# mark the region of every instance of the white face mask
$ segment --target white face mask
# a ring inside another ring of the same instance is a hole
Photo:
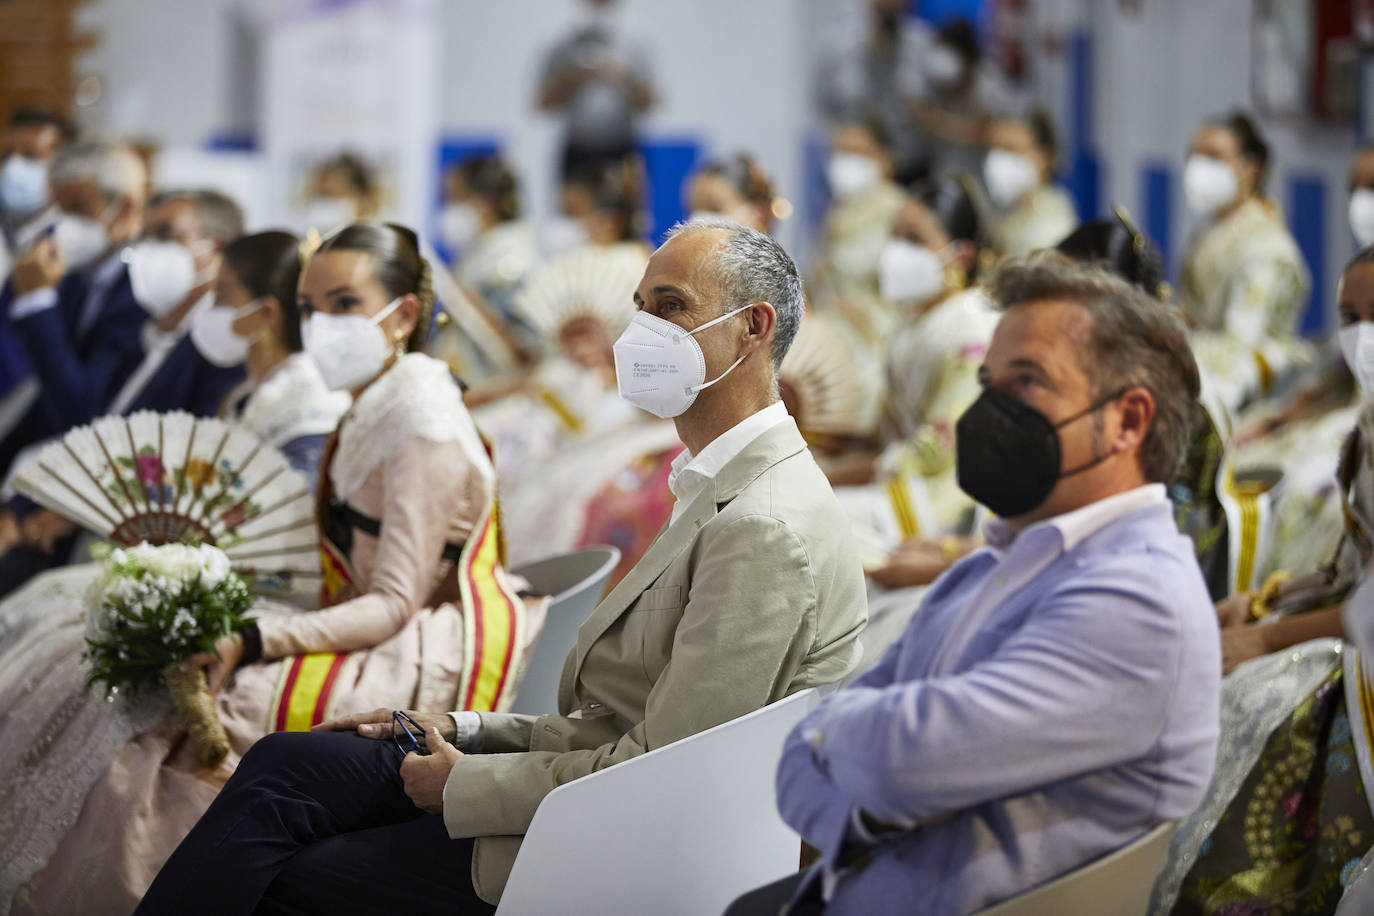
[[[303,348],[316,364],[328,388],[332,390],[351,390],[377,376],[385,366],[390,349],[386,335],[378,325],[399,307],[402,297],[398,297],[372,317],[348,314],[340,315],[316,312],[301,324]]]
[[[63,212],[59,215],[55,224],[52,238],[67,268],[73,270],[79,270],[89,266],[110,247],[108,231],[104,223],[98,219]]]
[[[161,319],[181,305],[193,289],[208,278],[198,271],[195,265],[195,254],[187,246],[171,241],[146,239],[138,242],[129,249],[127,260],[131,289],[136,300],[154,319]],[[214,244],[205,240],[197,246],[202,254]]]
[[[831,192],[838,199],[842,200],[853,196],[877,184],[881,178],[881,170],[878,164],[867,156],[845,152],[836,152],[831,155],[827,167],[827,177]]]
[[[256,299],[241,308],[233,309],[216,305],[199,313],[193,321],[190,334],[193,343],[202,356],[213,365],[226,368],[242,364],[247,358],[250,341],[248,337],[240,335],[233,330],[233,324],[243,317],[257,311],[261,306],[261,299]]]
[[[1230,166],[1218,159],[1194,153],[1188,158],[1183,175],[1183,186],[1186,205],[1195,216],[1211,216],[1234,201],[1239,193],[1238,180]]]
[[[327,234],[343,226],[355,222],[357,218],[357,205],[352,199],[336,197],[316,197],[308,202],[303,213],[303,228],[307,231],[313,228],[322,234]]]
[[[471,243],[481,231],[481,221],[477,210],[470,203],[449,203],[444,206],[440,216],[440,224],[441,236],[446,246],[451,249],[462,249]]]
[[[1338,336],[1340,348],[1346,364],[1355,378],[1362,394],[1367,399],[1374,398],[1374,323],[1362,321],[1340,329]]]
[[[932,85],[938,88],[946,88],[956,83],[963,76],[964,68],[963,59],[959,52],[946,45],[938,44],[925,54],[922,65],[923,72]]]
[[[705,360],[703,352],[694,335],[726,320],[751,306],[745,305],[688,332],[677,324],[639,310],[613,347],[619,393],[626,401],[663,419],[671,419],[684,413],[695,401],[700,391],[715,384],[731,373],[746,358],[742,355],[724,373],[709,382],[705,381]]]
[[[887,301],[901,303],[923,303],[944,290],[944,264],[939,255],[927,247],[899,238],[890,238],[885,244],[879,261],[878,274],[880,294]]]
[[[1360,187],[1351,194],[1348,211],[1349,221],[1356,242],[1362,248],[1374,243],[1374,190]]]
[[[984,180],[993,203],[1002,210],[1012,207],[1037,186],[1040,180],[1039,172],[1033,162],[1024,155],[1000,149],[991,149],[984,160]]]
[[[48,191],[47,184],[47,163],[15,153],[6,158],[0,169],[0,208],[12,216],[26,216],[42,208],[47,202]]]

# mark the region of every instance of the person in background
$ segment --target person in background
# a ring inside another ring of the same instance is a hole
[[[911,116],[912,103],[926,92],[927,82],[924,66],[934,46],[934,35],[928,23],[912,14],[912,4],[901,0],[869,0],[864,30],[861,34],[845,36],[836,48],[826,55],[817,75],[817,99],[822,113],[832,125],[851,123],[870,117],[880,120],[889,135],[895,176],[902,185],[922,177],[927,170],[925,143]]]
[[[26,222],[49,204],[48,169],[57,149],[75,138],[75,131],[67,120],[55,112],[44,108],[18,107],[10,114],[0,146],[0,283],[9,274],[15,252],[27,247],[20,231]]]
[[[1362,407],[1340,454],[1336,477],[1345,525],[1344,537],[1319,570],[1297,569],[1274,578],[1261,589],[1236,594],[1216,604],[1226,677],[1217,776],[1202,807],[1181,826],[1169,864],[1156,887],[1152,913],[1185,916],[1216,916],[1228,912],[1334,912],[1362,857],[1374,847],[1374,814],[1368,792],[1374,781],[1369,764],[1374,713],[1362,698],[1370,689],[1360,666],[1362,656],[1343,643],[1347,596],[1368,584],[1374,552],[1374,297],[1374,248],[1363,248],[1347,263],[1337,289],[1340,347],[1359,385]]]
[[[307,191],[307,198],[303,215],[304,229],[325,233],[355,221],[374,219],[381,209],[380,195],[374,170],[358,155],[351,152],[341,152],[319,164],[316,168]]]
[[[787,202],[776,197],[772,181],[752,155],[741,151],[728,158],[709,162],[695,171],[688,179],[685,200],[690,219],[727,219],[770,234],[776,218],[791,211]]]
[[[199,314],[189,333],[195,347],[206,360],[218,367],[245,366],[248,374],[244,389],[229,393],[219,415],[241,424],[269,446],[280,449],[295,470],[303,474],[314,488],[326,438],[352,403],[347,392],[329,391],[314,362],[303,351],[300,310],[295,292],[301,267],[300,241],[288,232],[273,231],[240,237],[226,246],[215,283],[213,308]]]
[[[1358,150],[1351,162],[1349,172],[1349,186],[1348,219],[1357,247],[1364,248],[1374,243],[1374,146],[1366,146]]]
[[[588,170],[595,173],[610,165],[622,164],[633,151],[638,119],[655,105],[656,97],[647,56],[628,44],[613,21],[616,0],[583,0],[585,20],[569,35],[547,53],[539,83],[537,103],[540,110],[561,115],[565,124],[559,173],[564,184]]]
[[[649,252],[643,241],[643,171],[640,163],[630,158],[623,161],[581,169],[564,184],[561,193],[562,215],[541,229],[541,248],[546,256],[558,255],[586,245],[604,246],[635,245],[647,257]]]
[[[128,249],[128,273],[134,298],[145,311],[140,334],[144,348],[143,359],[100,413],[127,414],[142,410],[161,412],[184,410],[199,416],[214,416],[228,392],[245,378],[241,360],[221,365],[201,355],[201,344],[216,345],[207,334],[189,335],[191,328],[212,307],[210,292],[225,246],[242,233],[242,213],[234,202],[216,191],[198,190],[163,193],[151,200],[141,239]],[[37,573],[69,561],[77,529],[50,511],[35,509],[28,501],[18,496],[0,509],[0,596],[6,595]],[[55,428],[14,456],[14,468],[36,458],[37,449],[68,429],[96,418],[92,415]]]
[[[131,148],[98,140],[73,143],[56,153],[48,174],[57,216],[53,228],[18,258],[10,279],[0,291],[0,328],[15,338],[23,351],[24,376],[33,382],[14,393],[0,419],[0,478],[5,477],[20,450],[101,415],[144,357],[143,329],[149,314],[135,296],[123,253],[142,230],[148,181],[142,161]]]
[[[810,298],[818,311],[841,307],[861,337],[877,344],[883,341],[894,317],[892,309],[880,298],[878,287],[878,264],[895,217],[906,200],[906,193],[892,181],[893,169],[887,150],[887,136],[881,124],[870,118],[860,123],[841,125],[832,132],[827,174],[832,200],[824,219],[820,249],[814,259]]]
[[[457,280],[505,319],[511,320],[510,300],[519,284],[537,260],[537,238],[534,223],[521,217],[520,187],[516,177],[502,157],[492,155],[469,158],[451,167],[445,177],[446,203],[440,216],[441,240],[455,259]]]
[[[1269,164],[1269,146],[1251,118],[1240,111],[1204,123],[1195,135],[1183,176],[1183,190],[1188,209],[1201,223],[1185,249],[1179,292],[1185,315],[1194,329],[1193,345],[1204,372],[1215,382],[1221,399],[1233,412],[1250,400],[1270,394],[1278,377],[1311,362],[1310,348],[1296,337],[1297,314],[1310,288],[1309,272],[1296,242],[1285,225],[1276,203],[1263,195]]]
[[[1047,112],[1038,108],[1023,118],[1004,118],[993,121],[986,130],[989,150],[983,164],[983,178],[988,195],[999,213],[993,229],[994,247],[1002,257],[1018,257],[1039,249],[1053,247],[1069,235],[1078,224],[1077,214],[1069,195],[1052,184],[1058,157],[1058,141],[1054,126]]]
[[[797,912],[844,914],[968,914],[980,910],[1136,841],[1155,827],[1190,813],[1206,791],[1216,755],[1221,660],[1210,602],[1189,542],[1174,526],[1164,487],[1182,458],[1199,380],[1181,323],[1157,302],[1111,273],[1048,254],[1004,265],[989,282],[989,294],[1003,311],[980,372],[985,391],[958,422],[960,485],[999,516],[985,525],[987,545],[962,559],[933,585],[902,637],[873,668],[829,696],[787,737],[776,779],[782,818],[823,854],[814,868],[741,898],[728,913],[774,913],[790,898]]]

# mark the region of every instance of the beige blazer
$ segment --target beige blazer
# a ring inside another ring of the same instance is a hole
[[[591,614],[563,668],[558,714],[538,717],[481,712],[482,753],[463,756],[452,769],[444,793],[444,820],[452,838],[476,837],[471,877],[479,896],[493,904],[499,900],[524,835],[541,800],[557,786],[737,717],[806,687],[837,681],[851,672],[861,657],[858,635],[867,621],[864,580],[847,521],[791,418],[762,434],[729,463],[657,537],[642,559]]]

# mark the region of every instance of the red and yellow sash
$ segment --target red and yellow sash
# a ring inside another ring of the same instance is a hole
[[[461,596],[464,627],[463,656],[457,690],[458,708],[483,711],[505,710],[515,697],[515,672],[524,638],[524,607],[504,576],[505,552],[498,502],[494,497],[466,542],[455,568]],[[341,670],[350,653],[323,653],[289,657],[276,687],[269,726],[275,731],[304,731],[331,716],[330,701]],[[320,552],[322,577],[320,605],[324,609],[360,595],[356,576],[345,553],[323,533],[327,528],[320,524]],[[329,438],[320,463],[316,516],[321,520],[331,492],[328,469],[337,446],[337,433]],[[483,443],[490,458],[492,449],[484,437]]]

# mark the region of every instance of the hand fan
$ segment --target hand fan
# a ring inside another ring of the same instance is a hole
[[[587,246],[559,256],[534,269],[512,300],[512,308],[525,322],[551,342],[556,342],[561,329],[571,319],[589,315],[603,322],[612,340],[622,332],[635,313],[633,295],[643,275],[648,260],[639,245],[625,244],[606,247]]]
[[[802,321],[797,334],[779,369],[779,383],[785,403],[803,433],[845,436],[858,434],[858,424],[865,413],[864,402],[865,396],[853,347],[828,316],[808,313]]]
[[[123,545],[199,542],[221,547],[239,572],[259,577],[318,576],[318,554],[314,502],[307,480],[290,466],[285,456],[240,426],[183,412],[162,414],[144,411],[127,416],[108,416],[72,430],[47,446],[15,475],[15,488],[39,504],[104,538]]]

